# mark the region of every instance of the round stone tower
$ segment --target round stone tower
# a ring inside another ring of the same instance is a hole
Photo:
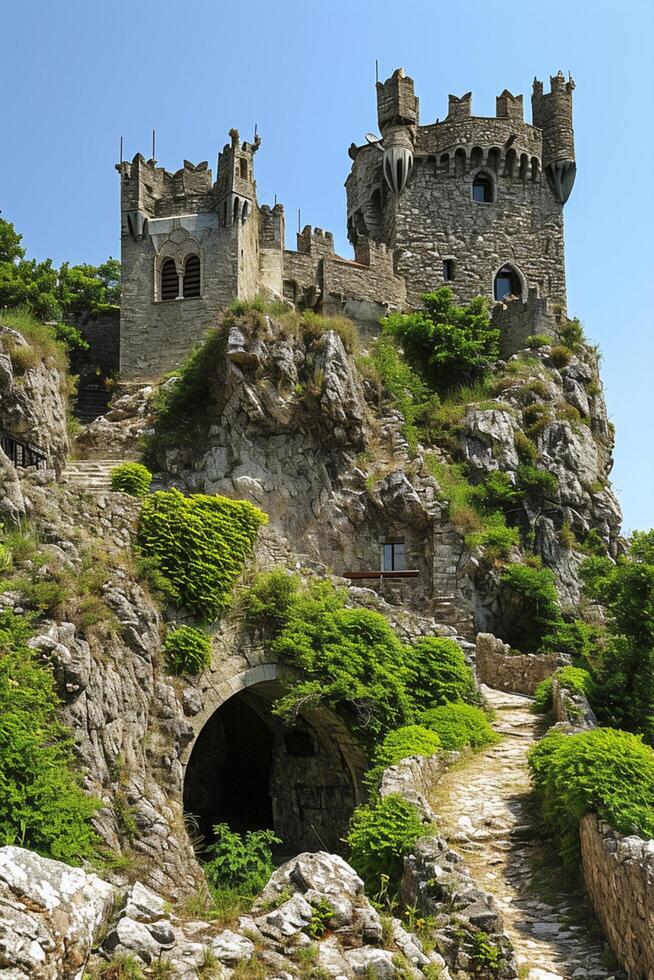
[[[462,302],[481,294],[497,301],[515,295],[526,301],[530,292],[565,309],[565,278],[563,232],[563,206],[572,188],[575,172],[572,121],[572,83],[560,74],[551,79],[551,92],[544,95],[542,83],[534,82],[533,125],[523,121],[523,96],[505,91],[497,97],[495,117],[473,116],[470,92],[460,97],[450,95],[447,118],[421,126],[413,81],[399,68],[384,82],[377,83],[378,120],[382,139],[349,149],[354,162],[347,183],[349,240],[357,247],[365,238],[385,243],[393,252],[396,272],[405,278],[409,304],[418,304],[420,295],[448,283]]]

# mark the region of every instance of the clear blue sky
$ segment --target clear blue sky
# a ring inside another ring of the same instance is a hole
[[[152,127],[157,129],[157,160],[168,169],[208,158],[212,167],[232,125],[249,139],[256,123],[264,141],[255,161],[259,200],[272,203],[275,193],[287,209],[287,242],[291,245],[299,207],[304,222],[332,230],[341,254],[350,255],[346,239],[344,180],[348,170],[347,146],[375,128],[374,61],[379,58],[382,79],[400,64],[415,79],[423,123],[446,115],[447,94],[473,91],[473,113],[493,115],[495,96],[506,87],[529,98],[534,73],[545,81],[560,68],[576,77],[575,119],[578,179],[566,211],[569,312],[579,315],[604,354],[603,372],[610,414],[617,427],[616,465],[612,476],[624,510],[626,529],[654,526],[654,343],[652,293],[654,195],[651,56],[654,19],[652,0],[543,0],[539,3],[424,0],[333,0],[329,4],[304,0],[191,0],[187,2],[140,0],[23,0],[23,4],[2,3],[2,74],[5,91],[0,159],[0,210],[21,231],[31,257],[96,263],[119,250],[118,177],[114,170],[121,134],[129,157],[139,150],[150,156]]]

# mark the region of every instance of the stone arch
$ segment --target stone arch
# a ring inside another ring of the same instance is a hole
[[[460,147],[455,150],[454,157],[454,164],[455,172],[457,176],[463,175],[467,169],[467,157],[466,150],[462,147]]]
[[[202,250],[199,241],[190,234],[186,229],[178,227],[173,229],[160,245],[155,255],[154,264],[155,301],[162,301],[162,275],[165,265],[167,270],[170,270],[170,261],[174,262],[178,278],[178,285],[177,298],[183,298],[183,283],[186,263],[189,257],[195,255],[202,262]]]
[[[470,168],[481,168],[484,162],[484,152],[481,146],[473,146],[470,153]]]
[[[440,155],[439,164],[441,170],[445,173],[449,173],[450,167],[450,154],[446,152]]]
[[[239,219],[240,215],[241,202],[239,198],[235,196],[233,204],[233,211],[232,213],[233,223],[237,223]]]
[[[529,177],[530,166],[530,162],[529,157],[527,153],[522,153],[520,157],[519,176],[521,180],[526,181]]]
[[[501,301],[509,296],[516,296],[523,302],[525,302],[528,294],[528,286],[526,278],[522,272],[512,259],[508,259],[499,265],[493,274],[492,293],[494,300]],[[498,287],[500,280],[506,278],[512,278],[511,291],[498,296]]]
[[[505,161],[504,176],[511,178],[516,175],[518,164],[518,156],[516,150],[512,147],[506,152]]]
[[[243,203],[241,214],[241,221],[244,225],[249,215],[249,204],[246,199]]]
[[[489,148],[487,156],[487,166],[496,175],[500,172],[501,160],[501,148],[494,146]]]
[[[538,157],[534,156],[531,159],[531,180],[537,180],[540,174],[540,162]]]
[[[284,722],[272,714],[273,703],[284,690],[284,679],[290,672],[273,662],[262,662],[230,673],[204,689],[202,709],[191,719],[194,735],[183,754],[184,774],[184,809],[196,818],[201,834],[209,840],[214,823],[226,822],[239,832],[269,826],[283,840],[282,851],[330,849],[338,851],[352,811],[360,801],[360,779],[365,767],[365,755],[340,718],[324,707],[314,707],[301,712],[292,724]]]

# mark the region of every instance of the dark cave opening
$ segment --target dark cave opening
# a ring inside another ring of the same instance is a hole
[[[240,833],[274,826],[270,785],[270,775],[274,751],[275,733],[241,695],[235,695],[223,704],[208,721],[198,737],[187,767],[184,790],[184,810],[197,818],[198,828],[207,844],[213,842],[213,824],[225,823]]]

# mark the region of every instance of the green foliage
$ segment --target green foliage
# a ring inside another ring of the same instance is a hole
[[[197,674],[203,671],[211,662],[211,642],[207,634],[193,627],[183,625],[169,632],[165,639],[163,648],[166,660],[166,666],[170,673],[177,675],[182,674]]]
[[[170,582],[179,603],[187,607],[202,621],[212,621],[226,608],[232,588],[253,545],[258,529],[268,521],[266,515],[252,504],[215,495],[193,494],[186,496],[175,489],[168,491],[158,491],[144,499],[141,511],[138,533],[138,543],[144,556],[157,560],[161,574]]]
[[[430,708],[418,716],[421,724],[436,733],[444,750],[455,751],[469,747],[478,749],[494,743],[499,739],[493,730],[485,713],[478,707],[463,703],[453,703]]]
[[[347,593],[337,589],[328,581],[314,581],[302,589],[296,576],[288,575],[285,583],[278,571],[259,575],[241,601],[244,620],[259,631],[270,654],[302,671],[302,678],[288,680],[289,692],[276,703],[275,712],[292,722],[303,707],[319,703],[338,711],[353,728],[370,741],[377,740],[387,732],[410,723],[416,710],[448,700],[473,700],[477,698],[472,674],[457,643],[447,638],[425,638],[410,647],[400,641],[384,616],[371,610],[345,607]]]
[[[25,308],[3,310],[0,319],[1,323],[18,331],[28,342],[28,348],[6,342],[14,370],[19,374],[43,361],[49,366],[54,366],[64,373],[68,368],[67,346],[57,338],[56,329],[49,325],[41,323]]]
[[[227,824],[217,824],[213,828],[215,838],[213,843],[207,847],[208,860],[204,865],[204,872],[210,887],[214,891],[228,889],[245,896],[254,896],[265,886],[274,869],[271,847],[282,842],[270,830],[249,831],[243,836],[231,830]]]
[[[324,897],[321,897],[312,904],[312,914],[307,930],[310,936],[315,939],[321,938],[327,930],[330,920],[335,916],[335,910],[332,904]]]
[[[608,728],[597,728],[574,735],[565,735],[558,731],[549,732],[529,753],[529,764],[533,783],[541,804],[544,822],[565,860],[575,860],[578,856],[578,824],[585,812],[594,811],[618,831],[628,834],[636,833],[647,838],[654,837],[654,751],[636,736],[629,733]]]
[[[534,693],[534,701],[533,710],[538,713],[547,713],[552,710],[553,704],[553,677],[549,677],[538,683]]]
[[[207,417],[220,403],[223,393],[219,378],[219,366],[224,356],[227,334],[223,329],[212,329],[206,334],[205,339],[192,350],[176,373],[168,379],[159,390],[155,404],[156,415],[155,434],[151,441],[154,447],[159,443],[166,444],[170,441],[181,438],[192,438],[205,426]]]
[[[573,666],[565,666],[557,670],[554,675],[560,686],[575,694],[583,695],[590,700],[593,696],[594,686],[592,675],[585,669]]]
[[[529,463],[523,463],[519,465],[517,472],[517,482],[520,489],[522,491],[536,497],[544,497],[555,493],[558,489],[558,482],[556,477],[548,471],[537,467]]]
[[[12,224],[0,218],[0,307],[11,309],[26,308],[37,318],[43,320],[64,320],[68,317],[74,318],[81,315],[102,313],[115,308],[120,301],[120,262],[111,258],[97,267],[86,264],[74,266],[64,262],[58,270],[49,258],[42,262],[26,259],[24,249],[20,246],[21,236],[17,234]]]
[[[470,951],[471,965],[475,972],[495,972],[502,964],[502,952],[500,948],[490,940],[489,935],[482,931],[473,933],[472,938]]]
[[[378,787],[383,771],[388,767],[396,764],[406,757],[417,756],[427,757],[436,753],[441,746],[439,736],[424,726],[420,724],[404,726],[389,732],[375,751],[372,760],[372,766],[365,775],[366,783],[369,789],[374,792]]]
[[[413,702],[417,710],[424,709],[446,702],[466,701],[471,702],[478,701],[473,672],[466,662],[462,650],[454,640],[437,637],[428,637],[417,640],[412,646],[407,648],[406,663],[408,676],[407,681]]]
[[[70,735],[58,719],[58,701],[51,672],[39,663],[35,653],[27,645],[32,629],[30,616],[18,617],[8,610],[0,613],[0,845],[14,844],[34,850],[45,856],[75,864],[93,855],[97,838],[91,826],[91,819],[99,804],[83,792],[74,774]]]
[[[430,832],[429,826],[423,823],[417,809],[398,795],[391,795],[366,806],[359,806],[353,814],[347,839],[350,848],[349,861],[364,881],[368,894],[378,895],[384,886],[383,879],[388,878],[388,885],[392,892],[398,891],[404,856],[409,853],[417,840]]]
[[[597,644],[592,659],[596,684],[594,707],[601,719],[634,732],[642,732],[649,743],[654,743],[654,531],[635,532],[630,540],[628,552],[614,563],[607,557],[593,557],[586,560],[581,570],[587,596],[605,605],[609,627],[603,642]]]
[[[499,356],[499,331],[490,325],[487,301],[479,296],[466,306],[457,306],[454,302],[454,292],[448,287],[443,287],[435,292],[425,294],[422,298],[424,309],[407,314],[393,313],[382,322],[383,332],[399,340],[412,366],[440,391],[445,391],[484,376],[492,361]]]
[[[414,451],[422,435],[421,420],[430,407],[438,403],[437,396],[431,393],[428,386],[419,375],[406,361],[399,350],[395,341],[391,336],[382,335],[372,345],[370,359],[394,405],[404,418],[404,433],[411,450]]]
[[[113,491],[123,492],[135,497],[145,497],[149,490],[152,479],[152,474],[148,468],[137,462],[127,462],[114,467],[111,471],[111,487]]]
[[[583,331],[583,327],[577,318],[570,320],[566,320],[564,324],[558,330],[559,336],[563,344],[572,351],[577,351],[586,341]]]
[[[526,406],[523,411],[523,421],[525,429],[525,433],[528,438],[532,439],[545,429],[547,425],[551,420],[551,410],[550,406],[541,402],[535,402]]]
[[[554,626],[563,622],[553,574],[549,569],[531,567],[518,563],[508,565],[502,573],[500,582],[520,600],[516,617],[509,626],[511,633],[510,641],[526,651],[539,650],[544,635],[551,632]]]
[[[570,362],[572,358],[572,352],[565,346],[557,345],[551,348],[550,358],[555,367],[560,368],[566,367]]]
[[[508,558],[512,550],[520,546],[520,532],[518,527],[509,527],[503,514],[496,512],[485,517],[482,528],[478,531],[469,532],[466,536],[466,545],[472,549],[483,548],[486,560],[493,562],[500,562]]]
[[[552,342],[552,338],[547,334],[535,334],[527,337],[526,342],[526,346],[529,348],[534,348],[538,349],[545,346],[549,346]]]

